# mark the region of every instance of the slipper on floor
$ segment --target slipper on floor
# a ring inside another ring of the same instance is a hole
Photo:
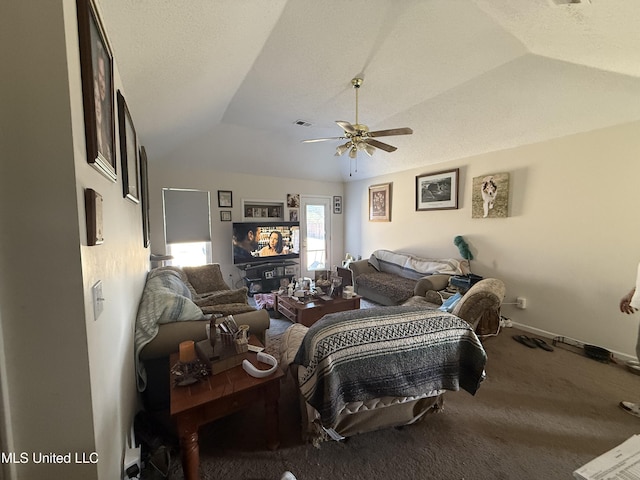
[[[512,338],[518,342],[528,347],[533,349],[537,348],[537,344],[531,340],[528,336],[522,335],[513,335]]]
[[[530,339],[536,344],[536,345],[544,350],[548,351],[550,352],[555,350],[549,345],[541,338],[534,337]]]

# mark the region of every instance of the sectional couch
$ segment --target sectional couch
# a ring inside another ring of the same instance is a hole
[[[438,291],[446,288],[452,275],[465,275],[470,273],[468,260],[462,259],[449,258],[443,259],[431,259],[420,257],[407,253],[384,250],[375,250],[368,260],[361,260],[349,263],[349,268],[352,272],[354,290],[360,295],[379,304],[389,306],[401,304],[413,296],[424,296],[427,291]]]

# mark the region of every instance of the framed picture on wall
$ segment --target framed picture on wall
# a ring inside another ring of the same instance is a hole
[[[220,220],[226,222],[231,221],[232,217],[231,215],[231,211],[220,211]]]
[[[218,206],[220,207],[231,208],[233,207],[232,196],[232,191],[230,191],[218,190]]]
[[[391,222],[391,183],[386,183],[384,184],[369,186],[369,221]]]
[[[104,242],[103,228],[103,215],[102,211],[103,197],[93,189],[87,188],[85,192],[86,228],[87,226],[87,242],[88,246],[93,246],[101,244]]]
[[[342,196],[333,196],[333,213],[336,214],[341,214],[342,212]]]
[[[146,150],[144,146],[141,146],[139,155],[140,161],[140,177],[141,199],[142,220],[143,234],[143,244],[146,249],[150,246],[149,208],[148,170]]]
[[[106,177],[115,182],[117,178],[116,168],[114,105],[113,56],[104,29],[93,0],[76,0],[80,55],[87,161]]]
[[[433,210],[454,209],[458,209],[458,195],[459,169],[452,169],[454,170],[443,171],[416,176],[416,211]]]
[[[473,178],[472,207],[472,218],[504,218],[508,217],[509,201],[509,173],[503,172],[484,175]]]
[[[123,196],[136,203],[139,203],[140,194],[138,177],[139,165],[137,139],[135,129],[124,97],[119,90],[117,94],[119,129],[120,151],[122,171],[121,175],[123,188]]]

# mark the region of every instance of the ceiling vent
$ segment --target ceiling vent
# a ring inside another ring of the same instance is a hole
[[[554,7],[569,6],[587,5],[591,3],[591,0],[548,0],[550,5]]]
[[[308,127],[312,126],[312,123],[304,121],[305,120],[297,120],[293,123],[299,126]]]

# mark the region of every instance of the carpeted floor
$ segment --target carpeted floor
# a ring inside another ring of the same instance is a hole
[[[293,472],[298,480],[345,479],[349,480],[413,478],[428,479],[569,479],[572,471],[640,431],[640,419],[625,413],[616,404],[621,400],[640,400],[640,378],[619,365],[600,363],[564,348],[556,347],[554,352],[528,348],[512,340],[512,335],[525,333],[514,329],[505,329],[497,336],[486,339],[484,343],[488,356],[487,377],[475,397],[465,392],[448,392],[445,396],[444,410],[415,425],[358,435],[345,442],[326,442],[318,448],[302,442],[300,434],[300,414],[297,392],[289,374],[282,383],[279,408],[281,445],[277,451],[266,450],[264,443],[264,411],[259,405],[217,421],[200,430],[201,479],[279,480],[285,469]],[[275,349],[280,335],[291,322],[275,318],[269,331],[268,350]],[[176,461],[168,478],[183,480],[182,470]]]

